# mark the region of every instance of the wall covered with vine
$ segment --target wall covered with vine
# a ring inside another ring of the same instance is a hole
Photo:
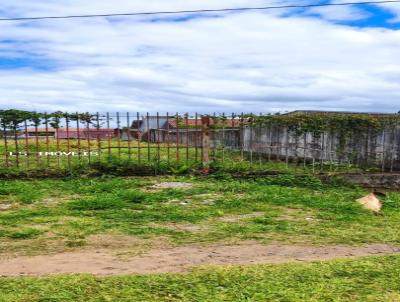
[[[247,124],[245,132],[245,143],[248,149],[258,152],[265,149],[267,153],[271,152],[275,155],[297,157],[304,157],[328,160],[333,158],[337,160],[369,163],[378,162],[385,166],[395,165],[400,159],[400,114],[364,114],[332,113],[294,113],[290,114],[260,116],[246,115]]]

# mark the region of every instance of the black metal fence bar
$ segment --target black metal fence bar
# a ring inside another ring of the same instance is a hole
[[[180,153],[179,155],[180,149],[179,147],[180,143],[180,124],[179,126],[180,121],[179,117],[179,113],[176,113],[175,119],[176,125],[175,124],[176,132],[176,159],[179,164],[180,160]]]
[[[188,120],[188,116],[187,112],[184,116],[185,122],[185,128],[186,140],[185,144],[186,162],[187,164],[189,160],[189,127]]]
[[[161,151],[160,153],[161,148],[160,143],[160,130],[161,132],[160,125],[160,116],[158,112],[157,111],[156,119],[157,137],[156,136],[157,150],[157,163],[159,164],[161,156]]]
[[[35,138],[36,154],[36,164],[39,165],[40,161],[39,152],[40,148],[39,147],[39,139],[38,126],[40,122],[36,117],[34,121],[35,129]]]
[[[199,160],[198,155],[199,139],[199,134],[198,136],[196,132],[194,141],[195,155],[195,161],[197,162]],[[199,129],[198,120],[199,116],[198,118],[198,114],[196,111],[195,116],[195,129],[197,130]]]
[[[28,170],[30,165],[29,160],[29,155],[28,157],[30,150],[29,151],[29,146],[28,131],[27,120],[24,120],[23,124],[23,128],[25,137],[24,139],[25,143],[25,154],[28,155],[24,158],[26,158],[25,163],[26,161],[26,167]]]
[[[170,162],[170,138],[171,140],[170,133],[170,120],[169,113],[167,112],[166,116],[166,120],[167,136],[167,159],[168,165]]]
[[[109,135],[107,136],[108,150],[108,158],[111,159],[111,136]],[[107,129],[110,129],[110,115],[107,111],[106,120]]]
[[[117,139],[118,154],[118,158],[121,159],[121,142],[120,135],[118,132]],[[120,115],[118,111],[117,113],[117,130],[119,133],[121,125],[120,119]]]
[[[100,123],[100,115],[98,111],[96,114],[96,125],[97,133],[96,137],[97,141],[97,151],[100,158],[101,158],[102,154],[102,145],[101,141],[100,132],[99,134],[101,128]]]
[[[147,112],[146,117],[146,123],[147,139],[147,158],[148,164],[151,160],[151,156],[150,137],[150,127],[149,112]]]
[[[66,125],[66,130],[67,148],[67,154],[70,154],[71,149],[70,142],[70,133],[69,129],[70,121],[68,115],[65,119]],[[68,155],[67,157],[68,169],[71,169],[71,157]]]
[[[76,112],[76,118],[75,116],[76,122],[76,131],[73,131],[76,133],[77,139],[77,144],[78,152],[77,150],[79,160],[81,160],[81,138],[80,123],[79,114],[80,113]]]
[[[141,145],[142,135],[140,133],[140,125],[139,127],[140,120],[140,116],[139,111],[136,116],[137,116],[136,122],[137,124],[136,130],[137,132],[137,139],[138,157],[138,162],[140,165],[141,161]]]
[[[132,142],[131,131],[130,116],[129,112],[127,112],[126,119],[127,120],[126,131],[128,143],[128,160],[131,161],[132,159],[132,151],[131,140]]]
[[[8,169],[9,165],[9,157],[8,142],[7,135],[8,135],[6,126],[4,126],[3,129],[4,144],[5,158],[5,165]]]
[[[46,152],[47,166],[51,165],[50,164],[50,156],[49,151],[50,153],[49,135],[49,118],[46,112],[44,115],[45,122],[44,120],[45,126],[45,132],[46,148]]]
[[[91,137],[90,122],[89,118],[87,118],[86,123],[86,131],[87,131],[86,135],[87,141],[87,152],[89,166],[91,163],[91,144]],[[86,115],[89,117],[89,114]],[[95,135],[94,138],[96,137]]]

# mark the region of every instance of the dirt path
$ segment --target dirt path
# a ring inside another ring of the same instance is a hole
[[[209,265],[247,264],[264,263],[282,263],[292,261],[315,261],[349,257],[400,253],[400,248],[383,244],[375,244],[362,247],[334,246],[315,247],[307,246],[275,245],[263,245],[250,242],[235,246],[223,245],[216,245],[204,247],[196,246],[189,246],[166,249],[155,249],[141,256],[135,256],[126,261],[119,260],[106,251],[88,251],[65,253],[48,256],[22,257],[6,260],[0,260],[0,276],[38,276],[67,273],[88,273],[99,275],[143,274],[169,272],[182,272],[187,271],[196,266]]]

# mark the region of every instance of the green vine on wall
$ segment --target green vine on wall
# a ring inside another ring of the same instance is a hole
[[[266,115],[267,116],[245,115],[249,123],[254,127],[274,127],[287,128],[290,133],[297,139],[310,133],[316,140],[320,139],[323,134],[334,135],[338,137],[338,144],[336,147],[337,154],[343,154],[346,149],[346,145],[350,143],[354,144],[376,135],[385,129],[392,128],[400,124],[400,115],[396,114],[390,115],[369,114],[329,113],[317,112],[311,113],[301,113]]]
[[[252,115],[248,116],[249,120],[252,125],[275,126],[287,127],[291,131],[300,136],[309,133],[318,136],[325,132],[348,133],[352,133],[356,132],[360,133],[365,133],[368,131],[381,131],[387,127],[399,124],[400,120],[400,115],[378,115],[364,114],[328,113],[314,113],[310,114],[304,113],[298,113],[296,114],[292,114],[257,116]]]

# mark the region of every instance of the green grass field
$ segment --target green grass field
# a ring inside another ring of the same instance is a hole
[[[126,276],[101,278],[88,275],[77,275],[41,278],[6,278],[0,279],[0,301],[5,302],[17,301],[21,302],[66,301],[82,302],[129,301],[155,302],[166,301],[189,301],[193,302],[204,301],[214,302],[227,301],[237,302],[252,301],[294,301],[298,302],[343,301],[375,302],[382,301],[388,301],[393,302],[400,301],[400,256],[389,256],[387,257],[370,257],[357,260],[346,260],[307,264],[263,265],[243,267],[219,268],[208,268],[185,274],[167,274],[144,276]]]
[[[160,240],[172,247],[186,246],[191,244],[202,245],[221,242],[233,244],[250,240],[264,244],[279,242],[283,244],[319,246],[324,245],[349,245],[358,246],[377,243],[400,245],[400,193],[390,193],[383,199],[384,207],[381,215],[375,215],[362,208],[354,201],[367,193],[364,189],[323,184],[312,176],[279,175],[249,180],[236,180],[224,174],[208,177],[171,176],[167,177],[116,177],[33,180],[0,180],[0,205],[8,207],[0,212],[0,259],[22,256],[45,255],[96,248],[102,243],[92,241],[93,236],[127,236],[138,240],[129,250],[133,255],[152,249]],[[97,277],[86,275],[66,275],[42,278],[28,277],[0,278],[0,301],[351,301],[400,301],[400,256],[387,256],[306,264],[259,265],[239,267],[205,268],[182,274],[168,274],[141,276]],[[192,188],[154,189],[152,185],[163,182],[181,182],[191,184]]]
[[[145,238],[167,237],[176,244],[225,240],[243,240],[252,239],[264,242],[280,240],[294,242],[349,244],[376,243],[400,243],[400,234],[398,230],[400,218],[400,193],[390,193],[386,199],[383,215],[373,215],[359,206],[355,200],[367,193],[361,189],[328,186],[311,177],[297,177],[289,175],[283,175],[251,181],[230,180],[218,180],[211,178],[172,177],[158,178],[122,178],[16,181],[1,181],[0,192],[0,203],[6,203],[12,206],[11,210],[0,212],[0,235],[2,239],[0,254],[14,249],[19,253],[32,253],[37,247],[43,253],[42,239],[50,240],[46,248],[62,249],[71,246],[84,245],[87,237],[94,234],[113,233],[138,236]],[[142,189],[161,181],[181,181],[194,183],[192,189],[168,189],[154,192]],[[206,225],[206,230],[198,233],[194,233],[163,227],[166,223]],[[255,218],[243,219],[240,224],[225,222],[223,217],[231,215],[243,215],[260,212],[264,214]],[[312,217],[312,222],[307,221],[306,217]]]

